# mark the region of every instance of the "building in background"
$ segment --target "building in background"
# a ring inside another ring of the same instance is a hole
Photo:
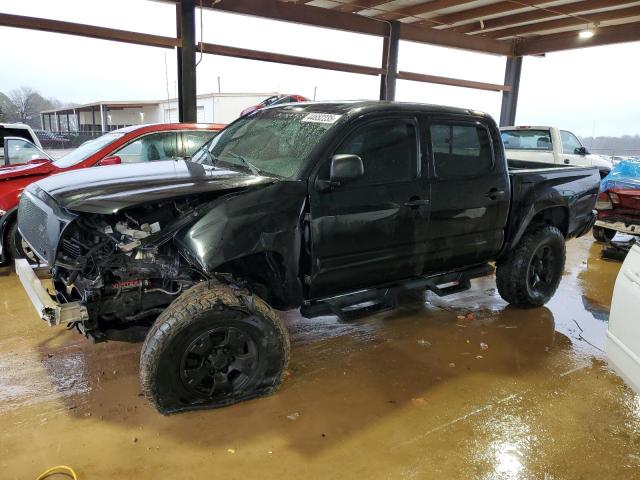
[[[178,122],[178,98],[153,101],[103,101],[63,108],[48,110],[40,112],[42,126],[43,130],[58,132],[103,132],[113,130],[127,126],[154,123],[173,123]],[[248,107],[259,103],[269,97],[278,93],[210,93],[197,96],[197,122],[202,123],[216,123],[227,124],[239,117],[241,111]]]

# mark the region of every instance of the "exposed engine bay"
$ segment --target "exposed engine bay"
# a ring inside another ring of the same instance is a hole
[[[57,300],[61,303],[80,301],[85,303],[90,319],[69,325],[96,341],[111,339],[138,341],[166,306],[192,285],[207,278],[206,274],[196,267],[181,253],[172,240],[177,231],[193,222],[204,202],[195,199],[183,199],[151,205],[144,205],[119,212],[112,215],[82,214],[69,224],[62,236],[52,271]]]

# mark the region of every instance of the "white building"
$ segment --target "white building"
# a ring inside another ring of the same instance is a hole
[[[178,98],[172,98],[167,100],[147,101],[104,101],[44,111],[40,112],[43,130],[61,132],[76,132],[107,131],[132,125],[155,123],[171,123],[178,122]],[[254,105],[277,93],[210,93],[197,96],[197,122],[202,123],[214,123],[227,124],[238,118],[241,111],[247,107]]]

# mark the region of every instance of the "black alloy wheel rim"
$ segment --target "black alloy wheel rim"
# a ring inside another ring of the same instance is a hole
[[[200,335],[190,343],[183,356],[180,369],[181,378],[185,387],[193,393],[211,398],[226,396],[243,390],[244,386],[253,379],[258,361],[258,351],[256,343],[248,333],[236,327],[226,326],[212,329]]]
[[[548,291],[552,286],[555,270],[555,257],[551,246],[547,245],[541,245],[536,251],[533,256],[529,265],[528,274],[528,280],[529,286],[533,291],[543,293]]]

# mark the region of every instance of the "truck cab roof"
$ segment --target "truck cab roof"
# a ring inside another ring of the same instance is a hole
[[[438,105],[409,102],[383,101],[368,100],[355,100],[351,101],[302,102],[282,106],[282,105],[267,108],[275,108],[300,112],[319,113],[354,116],[363,114],[379,112],[416,112],[464,115],[471,115],[481,117],[489,117],[486,113],[472,110]]]

